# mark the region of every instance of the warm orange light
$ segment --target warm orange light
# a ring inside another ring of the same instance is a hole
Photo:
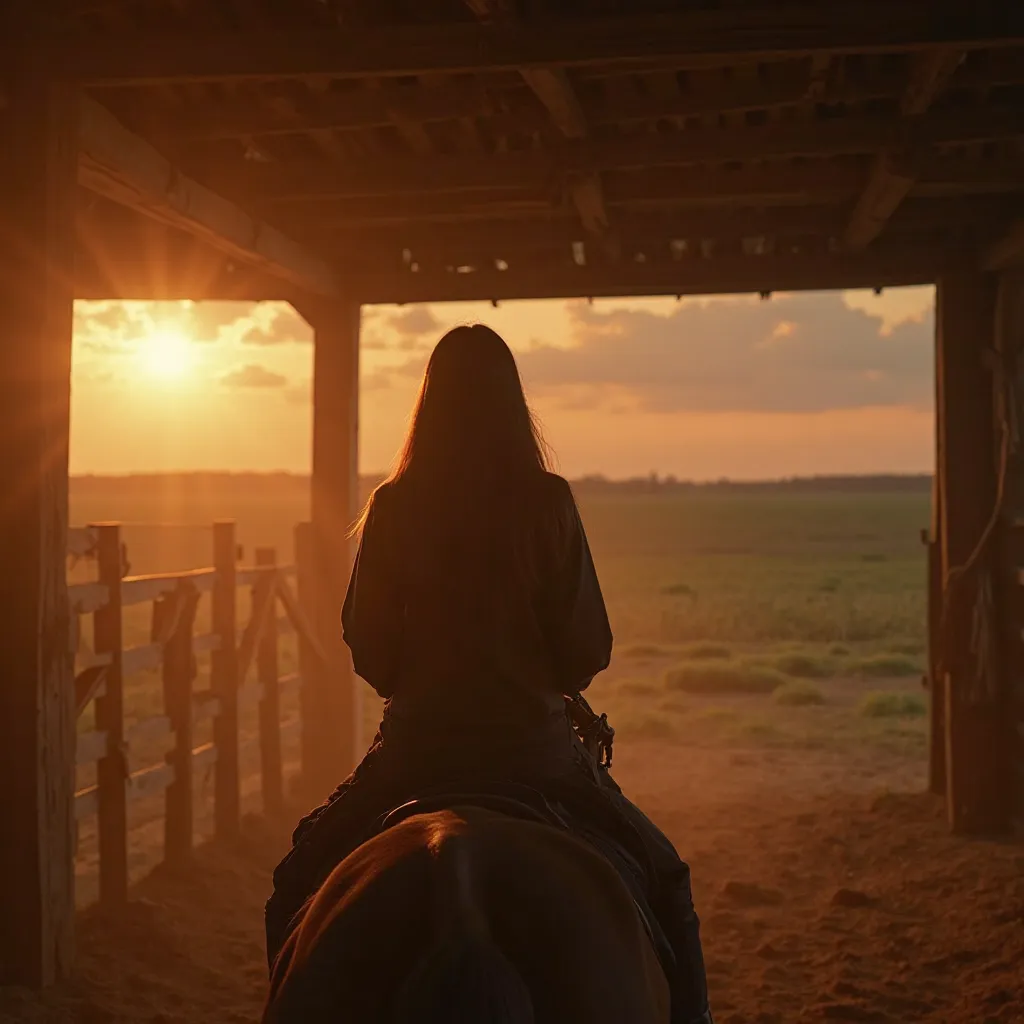
[[[150,375],[165,381],[179,380],[188,374],[195,361],[194,345],[190,338],[178,328],[165,326],[157,326],[147,334],[142,343],[142,352],[143,364]]]

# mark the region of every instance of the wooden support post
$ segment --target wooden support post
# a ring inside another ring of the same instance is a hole
[[[195,588],[181,583],[178,590],[155,604],[154,626],[155,640],[164,640],[162,670],[165,715],[170,719],[175,738],[174,746],[165,757],[174,770],[174,778],[165,791],[165,859],[170,863],[182,863],[192,852],[194,826],[192,754],[193,744],[193,698],[192,685],[195,673],[192,642],[199,595]],[[173,631],[165,639],[163,627],[173,627]]]
[[[300,715],[300,754],[301,766],[300,783],[303,790],[309,789],[316,769],[316,684],[320,670],[316,656],[308,640],[299,631],[297,635],[298,649],[298,668],[300,679],[299,701]],[[316,623],[315,603],[316,573],[315,551],[311,522],[296,524],[294,537],[297,600],[309,623]]]
[[[123,648],[121,587],[122,571],[122,551],[119,526],[115,523],[96,526],[98,580],[108,588],[108,602],[94,613],[94,644],[97,654],[110,654],[111,663],[107,670],[102,693],[95,701],[96,729],[108,735],[107,754],[97,762],[97,796],[100,902],[111,907],[126,902],[128,888],[126,783],[129,771],[124,729],[122,653]]]
[[[348,534],[357,513],[358,491],[358,413],[360,305],[356,302],[341,301],[313,306],[308,315],[315,332],[312,496],[312,523],[317,573],[316,630],[330,664],[318,669],[312,694],[314,705],[311,744],[313,762],[310,780],[315,786],[332,787],[355,765],[359,744],[361,699],[348,652],[341,640],[339,618],[351,566],[352,548]]]
[[[998,434],[996,430],[992,366],[996,288],[994,276],[967,269],[940,278],[937,293],[938,360],[937,373],[942,562],[944,580],[942,658],[945,677],[947,805],[951,827],[957,832],[974,833],[1003,828],[1006,820],[1004,764],[1004,682],[999,650],[998,591],[992,544],[982,544],[997,501]]]
[[[1024,568],[1024,440],[1019,425],[1012,435],[1008,454],[999,555],[1004,587],[1004,599],[1001,603],[1006,690],[1008,815],[1013,830],[1024,835],[1024,586],[1021,573]],[[1024,268],[1018,267],[1000,274],[996,329],[996,347],[1001,365],[1005,368],[1007,387],[1004,392],[1009,420],[1017,424],[1024,422]]]
[[[214,741],[217,751],[215,770],[215,831],[219,838],[230,838],[237,834],[240,823],[240,793],[237,638],[236,593],[236,529],[234,521],[221,521],[213,525],[213,547],[214,565],[217,575],[212,597],[212,631],[221,637],[220,647],[211,654],[211,686],[219,701],[219,712],[214,720]]]
[[[945,692],[941,656],[943,583],[941,530],[941,485],[936,465],[932,493],[932,520],[927,539],[927,596],[929,723],[929,791],[941,796],[946,794]]]
[[[262,691],[259,706],[259,718],[262,801],[265,814],[281,814],[284,804],[283,773],[281,742],[281,722],[276,601],[271,595],[271,614],[261,637],[256,656],[257,679]],[[255,565],[263,567],[275,567],[277,562],[275,549],[258,547],[255,552]]]
[[[15,56],[5,67],[7,102],[0,116],[0,460],[3,499],[0,503],[0,647],[3,651],[3,683],[0,687],[0,818],[0,984],[46,985],[68,974],[73,956],[74,884],[74,830],[73,811],[75,720],[72,652],[68,643],[70,614],[66,586],[67,488],[76,154],[74,93],[20,66]]]

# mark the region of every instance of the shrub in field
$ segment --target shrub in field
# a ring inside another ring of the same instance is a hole
[[[667,740],[675,738],[676,730],[672,722],[665,716],[646,715],[633,718],[627,718],[616,724],[616,735],[623,738],[654,740]]]
[[[888,649],[891,653],[915,657],[919,657],[925,653],[925,644],[919,641],[907,641],[888,644]]]
[[[640,660],[648,660],[663,657],[669,652],[664,648],[656,645],[648,644],[636,644],[624,649],[622,653],[624,657]]]
[[[668,688],[694,694],[717,695],[727,695],[770,694],[785,682],[785,676],[772,669],[754,665],[692,662],[683,664],[669,671],[664,678]]]
[[[640,681],[628,681],[621,684],[620,688],[621,692],[633,696],[653,696],[659,692],[658,688],[653,684]]]
[[[835,644],[830,647],[828,654],[833,657],[846,657],[850,655],[850,649],[844,645],[840,644]]]
[[[860,713],[867,717],[916,717],[926,714],[926,704],[924,698],[917,694],[879,691],[875,691],[865,695],[860,704]]]
[[[774,666],[777,670],[787,675],[802,679],[823,679],[832,677],[835,673],[835,667],[832,662],[826,659],[802,653],[793,652],[781,655],[775,659]]]
[[[785,683],[775,690],[773,694],[774,701],[780,705],[793,706],[820,705],[826,702],[821,689],[806,679],[796,679]]]
[[[922,666],[918,660],[905,654],[885,652],[860,659],[854,666],[854,671],[861,676],[871,678],[898,678],[909,677],[921,674]]]
[[[732,653],[729,647],[722,644],[710,643],[695,643],[687,647],[683,653],[690,660],[713,660],[730,658]]]

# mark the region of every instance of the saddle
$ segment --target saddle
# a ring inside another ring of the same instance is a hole
[[[645,891],[643,870],[631,852],[618,840],[580,821],[565,808],[538,790],[522,783],[489,783],[486,789],[462,790],[436,790],[424,793],[392,809],[378,820],[376,832],[381,833],[416,815],[436,812],[460,806],[467,806],[491,810],[516,819],[543,824],[571,834],[587,843],[609,862],[629,890],[641,922],[668,977],[675,968],[675,958],[667,939],[650,907]]]

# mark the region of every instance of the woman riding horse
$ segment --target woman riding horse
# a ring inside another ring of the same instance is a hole
[[[327,801],[298,823],[291,852],[277,868],[266,916],[268,956],[272,964],[319,886],[345,857],[375,832],[380,819],[395,807],[431,788],[456,793],[479,790],[481,780],[532,787],[594,828],[623,838],[641,869],[645,899],[672,951],[666,957],[672,1024],[706,1024],[711,1021],[698,923],[692,900],[689,869],[660,830],[622,794],[608,772],[580,743],[567,714],[566,697],[580,693],[610,661],[612,637],[589,546],[567,481],[549,471],[546,447],[527,404],[513,355],[500,336],[483,324],[456,327],[441,338],[429,359],[404,447],[394,471],[374,492],[359,522],[360,542],[341,619],[356,671],[387,701],[379,732],[363,760]]]

